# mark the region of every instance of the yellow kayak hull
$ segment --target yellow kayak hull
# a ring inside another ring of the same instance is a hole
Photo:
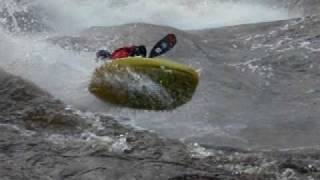
[[[89,87],[89,91],[101,100],[114,104],[131,108],[151,110],[170,110],[182,105],[191,100],[199,81],[199,74],[191,67],[168,60],[157,58],[129,57],[107,63],[96,69],[92,77]]]

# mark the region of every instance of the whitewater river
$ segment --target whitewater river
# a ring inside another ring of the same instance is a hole
[[[199,57],[194,57],[192,52],[187,53],[188,58],[183,62],[203,71],[200,81],[200,85],[192,101],[174,111],[164,112],[141,111],[118,107],[101,102],[88,92],[87,88],[93,69],[100,65],[94,61],[95,52],[85,48],[80,51],[60,47],[46,40],[54,37],[77,36],[89,28],[95,26],[111,27],[131,23],[145,23],[176,28],[181,32],[194,32],[201,30],[226,26],[288,19],[296,15],[290,14],[287,9],[253,3],[222,2],[211,0],[77,0],[58,0],[50,1],[36,0],[22,1],[18,4],[13,0],[1,0],[0,5],[2,12],[0,20],[0,67],[7,71],[32,81],[56,97],[72,107],[86,111],[106,113],[116,118],[123,123],[129,124],[138,128],[146,129],[157,132],[161,135],[186,140],[194,140],[201,141],[205,144],[232,145],[244,147],[261,147],[256,141],[250,142],[246,138],[237,136],[237,132],[248,127],[254,120],[250,107],[247,112],[241,111],[230,114],[223,109],[230,104],[241,104],[241,102],[227,102],[222,106],[219,94],[213,95],[215,86],[209,86],[216,78],[209,76],[210,68],[214,65],[208,64],[211,60]],[[14,13],[21,13],[20,18],[25,16],[25,23],[32,23],[27,26],[21,26],[21,20],[17,19]],[[108,41],[99,48],[114,48],[113,41]],[[171,52],[170,56],[175,57],[179,56],[179,50]],[[119,36],[115,38],[119,45],[123,37]],[[178,40],[177,48],[182,47],[182,42]],[[130,33],[126,36],[132,35],[136,32]],[[177,37],[184,38],[183,34]],[[267,142],[267,146],[273,146]]]

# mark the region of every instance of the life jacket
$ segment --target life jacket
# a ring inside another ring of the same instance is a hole
[[[130,46],[132,47],[126,47],[120,48],[114,51],[111,56],[112,59],[116,59],[125,58],[131,56],[133,56],[135,51],[135,46]]]

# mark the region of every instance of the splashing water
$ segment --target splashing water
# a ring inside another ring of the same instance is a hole
[[[202,0],[138,0],[134,1],[118,0],[66,0],[44,1],[40,0],[28,1],[24,0],[17,4],[15,0],[3,0],[0,6],[8,11],[10,17],[14,17],[14,13],[32,11],[32,13],[39,16],[46,25],[57,31],[72,32],[93,26],[111,26],[129,23],[141,22],[155,24],[171,26],[182,29],[199,29],[249,23],[261,22],[285,19],[292,17],[286,9],[267,6],[256,3],[245,3],[228,1]],[[15,26],[18,26],[14,18],[13,19]]]
[[[149,77],[147,75],[139,74],[133,71],[129,68],[127,68],[125,72],[127,73],[107,74],[106,74],[100,83],[107,82],[120,91],[119,93],[119,94],[123,93],[121,91],[127,91],[132,92],[128,95],[133,97],[130,97],[134,99],[138,98],[133,96],[137,94],[144,94],[145,101],[152,102],[154,103],[152,104],[160,104],[164,106],[168,106],[172,103],[173,99],[170,95],[166,90],[166,89],[159,84],[155,82]],[[124,92],[125,95],[127,93],[125,92]]]
[[[289,18],[288,12],[284,9],[276,9],[258,4],[254,4],[229,2],[224,2],[208,0],[187,1],[177,0],[151,0],[121,1],[104,0],[106,1],[96,0],[87,0],[77,1],[73,0],[69,1],[63,0],[55,0],[57,1],[46,2],[47,9],[54,7],[54,9],[58,11],[61,17],[57,18],[58,23],[62,23],[59,28],[64,29],[63,27],[70,27],[70,25],[76,25],[81,28],[92,26],[111,26],[128,23],[137,22],[142,22],[163,25],[167,25],[183,29],[199,29],[213,27],[218,27],[230,25],[285,19]],[[66,19],[66,14],[70,12],[76,12],[71,15]],[[65,4],[62,8],[61,4]]]
[[[57,35],[61,36],[76,33],[92,26],[112,26],[129,23],[140,22],[170,26],[184,30],[209,28],[240,24],[286,19],[291,17],[286,9],[275,8],[253,3],[243,3],[225,2],[210,0],[83,0],[57,0],[53,1],[33,0],[1,0],[0,5],[0,67],[7,71],[32,81],[66,103],[79,108],[89,108],[95,111],[108,111],[115,116],[128,116],[132,120],[132,124],[146,127],[171,136],[179,138],[205,135],[214,131],[218,136],[229,136],[227,128],[213,127],[204,121],[197,121],[201,119],[209,119],[210,112],[205,112],[207,104],[213,102],[208,102],[197,94],[191,103],[173,112],[166,113],[160,112],[137,112],[122,108],[116,108],[101,102],[89,93],[87,89],[92,72],[100,65],[93,61],[94,53],[88,52],[79,52],[62,49],[50,43],[46,39]],[[169,95],[164,91],[146,78],[131,73],[133,81],[129,83],[131,89],[147,88],[146,92],[152,92],[165,101],[170,101]],[[22,27],[39,28],[40,32],[31,34],[22,32],[27,31]],[[242,129],[243,125],[234,125],[235,129]],[[20,23],[31,23],[24,26]],[[40,25],[35,27],[35,22]],[[26,18],[21,20],[21,16]],[[45,27],[43,31],[40,30]]]

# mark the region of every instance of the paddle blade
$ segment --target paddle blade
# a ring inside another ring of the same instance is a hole
[[[155,44],[151,51],[149,55],[149,58],[151,58],[159,56],[167,52],[173,48],[177,42],[176,37],[174,34],[169,34]]]

